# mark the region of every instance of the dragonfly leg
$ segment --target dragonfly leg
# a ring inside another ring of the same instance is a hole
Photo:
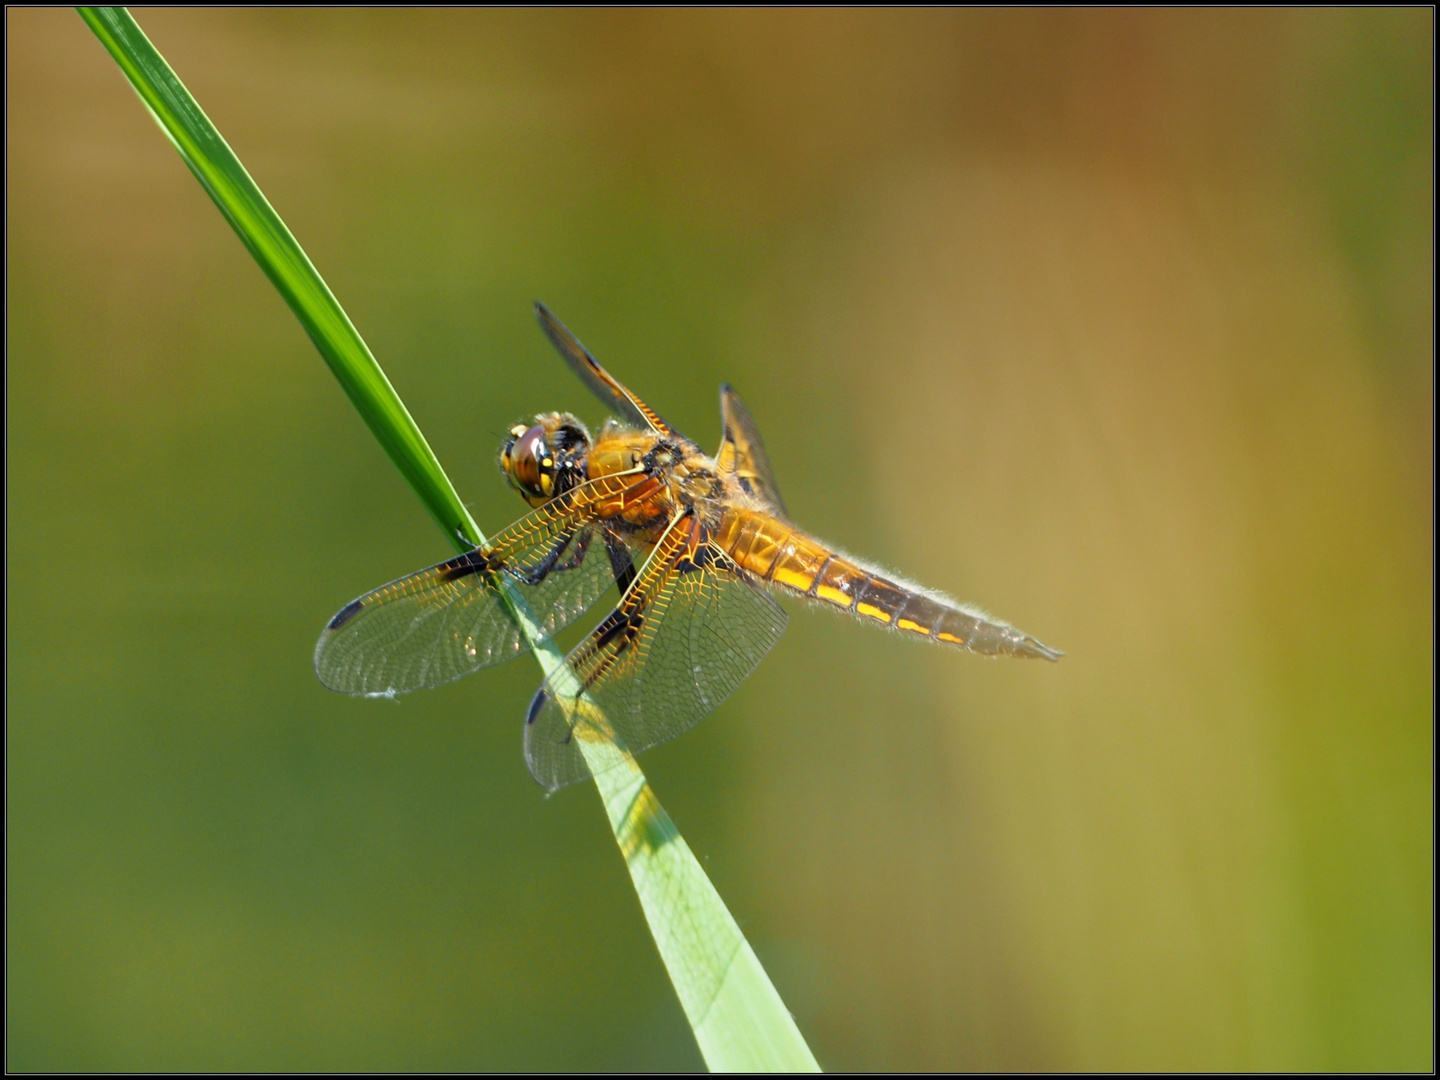
[[[584,562],[593,533],[587,529],[583,534],[572,555],[565,563],[556,565],[551,568],[551,572],[564,572],[578,569]]]
[[[619,594],[623,597],[637,574],[630,551],[621,538],[606,529],[604,536],[604,540]]]
[[[521,582],[530,586],[540,585],[551,572],[574,570],[582,564],[586,555],[592,531],[586,529],[571,558],[561,565],[559,560],[576,536],[576,532],[572,531],[562,535],[554,546],[541,562],[529,570],[511,569],[511,573]]]

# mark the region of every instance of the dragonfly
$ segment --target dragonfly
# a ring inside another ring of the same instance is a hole
[[[529,644],[508,598],[519,596],[533,615],[531,635],[553,637],[615,587],[618,604],[542,683],[525,714],[524,752],[532,777],[550,790],[593,776],[595,755],[584,744],[610,743],[633,755],[685,732],[728,699],[779,640],[788,618],[772,594],[800,597],[906,636],[981,654],[1056,660],[1064,654],[976,608],[888,574],[815,538],[791,522],[753,416],[728,383],[719,390],[723,435],[717,454],[710,457],[607,371],[547,307],[537,302],[534,310],[545,334],[580,380],[613,414],[594,435],[570,412],[546,412],[509,430],[499,461],[507,480],[533,509],[483,545],[371,591],[344,606],[327,624],[314,651],[317,676],[326,687],[354,695],[385,697],[440,685],[517,656]]]

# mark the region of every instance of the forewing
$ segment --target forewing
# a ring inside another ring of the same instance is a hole
[[[487,568],[483,553],[460,556],[381,587],[347,606],[330,622],[316,646],[316,673],[326,686],[345,693],[387,696],[446,683],[476,670],[511,659],[523,649],[522,634],[503,603],[501,581],[514,586],[532,612],[543,636],[552,636],[591,606],[613,582],[610,562],[595,526],[585,525],[531,556],[526,561],[539,564],[564,544],[548,573],[534,581],[517,567]]]
[[[568,665],[585,689],[579,696],[563,671],[550,676],[537,694],[527,719],[525,746],[530,771],[541,784],[552,789],[589,777],[592,771],[580,743],[616,741],[633,755],[688,730],[727,699],[781,637],[787,614],[717,547],[704,542],[689,554],[683,542],[659,546],[618,608],[568,657]]]
[[[537,301],[535,305],[536,315],[544,332],[565,361],[598,399],[622,418],[634,426],[666,434],[672,433],[672,429],[659,415],[605,370],[575,337],[549,310],[544,304]]]
[[[721,474],[734,473],[744,489],[758,499],[770,510],[785,518],[788,514],[773,475],[757,425],[738,395],[728,383],[721,387],[721,404],[724,433],[721,445],[715,459]]]
[[[541,506],[502,531],[489,546],[404,577],[355,600],[332,618],[316,645],[315,662],[318,677],[329,688],[352,694],[387,695],[438,685],[515,656],[522,646],[521,634],[502,602],[502,582],[514,586],[530,607],[544,636],[552,636],[594,603],[614,579],[599,517],[603,509],[647,488],[647,478],[607,476],[589,482]]]

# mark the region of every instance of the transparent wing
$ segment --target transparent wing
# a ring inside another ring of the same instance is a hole
[[[757,666],[783,633],[787,615],[689,518],[670,530],[617,608],[567,659],[583,690],[583,697],[562,671],[548,678],[537,693],[527,718],[525,749],[530,771],[541,784],[552,789],[589,777],[593,773],[580,743],[616,742],[633,755],[686,731],[721,704]]]
[[[761,500],[764,505],[779,516],[788,519],[788,515],[770,466],[758,428],[752,416],[732,387],[728,383],[721,386],[721,404],[724,432],[720,448],[716,455],[717,466],[722,474],[734,473],[746,491]]]
[[[593,526],[584,526],[551,547],[560,551],[554,567],[536,582],[515,567],[487,568],[484,554],[464,555],[400,579],[357,599],[336,615],[318,640],[315,657],[317,676],[330,689],[353,694],[390,695],[446,683],[478,669],[511,659],[523,648],[521,633],[501,601],[501,579],[518,587],[545,636],[553,635],[592,605],[613,581],[610,562]]]
[[[672,429],[659,415],[604,369],[575,337],[549,310],[544,304],[536,301],[535,312],[544,332],[565,361],[598,399],[628,422],[642,429],[649,429],[664,434],[672,434]]]
[[[540,507],[501,532],[489,548],[479,549],[394,581],[351,602],[330,621],[316,645],[316,675],[329,688],[352,694],[390,695],[441,684],[515,656],[522,646],[521,634],[502,603],[501,581],[514,585],[533,611],[543,635],[553,635],[592,605],[615,579],[598,515],[610,504],[643,486],[627,476],[628,490],[612,476],[588,483]]]

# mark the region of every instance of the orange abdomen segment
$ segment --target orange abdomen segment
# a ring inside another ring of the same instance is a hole
[[[880,576],[772,516],[751,510],[735,510],[726,514],[714,539],[740,566],[764,582],[822,602],[900,631],[981,653],[1057,659],[1059,653],[1009,625],[947,599]]]

